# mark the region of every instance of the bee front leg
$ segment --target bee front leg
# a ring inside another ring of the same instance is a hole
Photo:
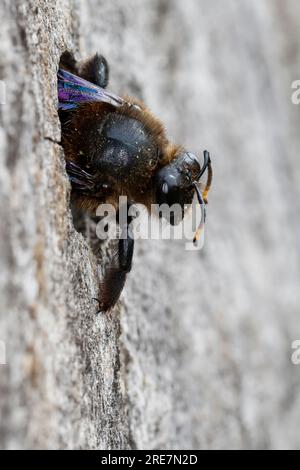
[[[100,289],[99,312],[108,311],[112,309],[118,300],[125,284],[127,274],[131,271],[134,248],[134,239],[130,224],[133,220],[133,216],[128,216],[128,211],[131,204],[128,204],[126,224],[121,228],[121,238],[119,239],[117,251],[113,257],[112,263],[106,271],[103,280],[100,285]]]

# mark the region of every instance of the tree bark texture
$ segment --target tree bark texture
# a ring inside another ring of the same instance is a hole
[[[300,108],[291,103],[291,82],[300,78],[300,3],[296,0],[229,1],[131,0],[26,0],[0,2],[0,79],[6,84],[6,102],[0,106],[0,218],[1,294],[0,339],[6,344],[6,365],[0,365],[0,448],[178,449],[185,448],[300,448],[300,368],[291,363],[291,342],[299,338],[300,270],[300,178],[299,145]],[[119,94],[124,92],[142,98],[165,124],[172,139],[200,155],[206,147],[211,152],[215,176],[209,204],[205,250],[187,252],[183,241],[137,240],[133,268],[116,309],[109,315],[96,315],[97,307],[92,299],[98,295],[97,261],[88,238],[75,229],[69,203],[70,191],[60,139],[60,126],[56,110],[57,101],[56,76],[59,60],[65,50],[73,51],[79,59],[98,51],[108,59],[111,74],[110,89]]]

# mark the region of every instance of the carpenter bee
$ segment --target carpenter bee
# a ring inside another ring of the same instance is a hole
[[[72,53],[66,53],[62,56],[58,76],[58,92],[59,112],[62,128],[62,140],[66,161],[66,168],[72,187],[72,196],[79,207],[92,212],[102,203],[111,203],[118,209],[119,196],[126,195],[129,201],[128,206],[134,203],[142,203],[150,210],[151,204],[166,205],[180,204],[184,216],[186,206],[191,204],[195,193],[201,206],[202,220],[194,238],[196,242],[204,225],[205,217],[205,206],[212,179],[212,169],[209,153],[204,150],[204,163],[200,165],[198,158],[180,146],[169,142],[162,124],[141,101],[128,97],[122,98],[104,89],[108,82],[109,69],[107,62],[103,56],[97,54],[83,62],[76,62]],[[126,225],[121,228],[127,232],[127,236],[118,240],[118,252],[111,266],[107,271],[100,286],[100,311],[110,310],[116,303],[124,286],[127,274],[131,269],[134,244],[134,239],[129,227],[131,220],[129,214]],[[204,190],[199,181],[207,169],[207,180]],[[170,224],[174,225],[180,222],[171,215]]]

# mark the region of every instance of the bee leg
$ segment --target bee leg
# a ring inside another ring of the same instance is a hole
[[[75,58],[73,53],[69,51],[66,51],[61,55],[60,59],[59,68],[61,68],[70,72],[74,74],[78,74],[77,62]]]
[[[59,67],[83,78],[103,88],[107,86],[109,78],[109,67],[106,59],[101,55],[97,53],[91,57],[86,60],[82,61],[76,61],[73,53],[67,51],[62,54],[60,61]]]
[[[73,190],[77,193],[81,195],[89,196],[94,197],[107,197],[111,191],[111,186],[104,182],[99,181],[99,177],[88,172],[76,163],[72,161],[66,161],[66,168]]]
[[[79,63],[78,68],[78,74],[83,78],[103,88],[107,86],[109,78],[109,67],[107,62],[105,58],[97,53],[90,58],[84,61]]]
[[[127,221],[123,227],[121,227],[121,236],[118,243],[118,249],[114,256],[111,264],[105,273],[104,278],[100,285],[100,290],[99,311],[108,311],[112,309],[118,300],[125,284],[127,274],[131,271],[134,248],[134,240],[130,225],[134,217],[127,215]],[[130,206],[128,203],[128,210]]]

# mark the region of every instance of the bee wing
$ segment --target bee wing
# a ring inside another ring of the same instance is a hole
[[[116,107],[120,106],[126,103],[122,98],[90,82],[73,74],[62,69],[58,69],[58,93],[59,103],[58,108],[62,110],[67,110],[74,109],[82,103],[96,101],[109,103]]]

